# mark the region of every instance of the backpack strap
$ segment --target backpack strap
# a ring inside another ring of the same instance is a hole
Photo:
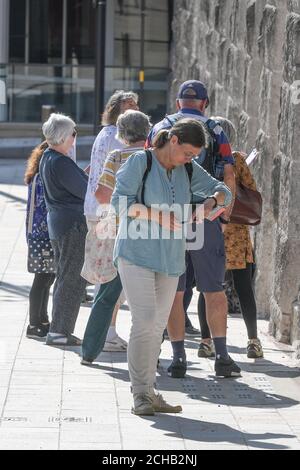
[[[185,167],[190,183],[190,185],[191,185],[193,173],[193,167],[192,163],[187,163],[186,162]]]
[[[215,171],[217,156],[219,153],[219,146],[216,135],[214,130],[219,124],[218,122],[211,119],[209,119],[203,123],[208,134],[210,139],[206,154],[206,158],[202,164],[202,167],[210,174],[214,177],[216,177],[216,171]]]
[[[169,122],[170,127],[173,127],[175,123],[181,119],[183,117],[176,115],[178,114],[174,114],[172,115],[165,115],[165,120]]]
[[[214,131],[214,129],[218,126],[220,126],[219,122],[215,121],[211,119],[208,119],[205,124],[206,128],[210,135],[213,140],[213,148],[214,154],[218,154],[219,152],[219,145],[217,141],[216,135]]]
[[[145,193],[145,183],[147,179],[148,175],[151,170],[152,166],[152,154],[150,150],[145,150],[146,155],[147,159],[147,167],[142,180],[142,185],[141,202],[144,206],[145,204],[145,197],[144,199]]]
[[[215,142],[216,142],[216,133],[215,135],[214,129],[219,125],[221,125],[218,122],[211,119],[208,119],[204,124],[211,137],[212,137]]]
[[[145,172],[143,176],[142,183],[141,202],[144,206],[145,204],[145,183],[150,172],[152,167],[152,154],[150,150],[146,150],[145,152],[147,157],[147,167]],[[191,184],[193,173],[193,167],[192,163],[187,163],[186,162],[185,167],[189,180],[190,184]]]

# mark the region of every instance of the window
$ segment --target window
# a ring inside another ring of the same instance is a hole
[[[158,0],[146,0],[145,30],[145,40],[152,41],[156,41],[169,42],[170,31],[169,30],[169,17],[168,2],[165,0],[156,1]]]
[[[15,62],[25,62],[25,26],[26,8],[26,4],[25,0],[22,1],[18,0],[11,0],[10,5],[10,40],[9,51],[10,61]]]
[[[30,27],[29,50],[29,62],[34,63],[53,63],[60,64],[62,61],[62,43],[63,37],[62,33],[63,17],[63,0],[30,0]]]
[[[68,20],[68,25],[67,29],[68,33],[67,48],[67,62],[75,64],[93,64],[95,59],[95,11],[92,0],[68,0],[68,12],[67,16]]]
[[[115,58],[114,65],[125,67],[140,67],[143,62],[146,67],[168,67],[168,56],[170,35],[169,14],[169,5],[168,0],[129,0],[115,0]],[[142,29],[143,7],[145,16],[144,31]]]
[[[115,36],[115,50],[114,65],[124,67],[139,67],[141,54],[141,0],[115,0],[115,22],[114,26]]]

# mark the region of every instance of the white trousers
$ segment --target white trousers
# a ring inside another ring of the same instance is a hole
[[[171,277],[134,265],[123,258],[119,258],[118,263],[118,268],[126,298],[130,308],[132,317],[132,323],[127,353],[129,373],[132,386],[132,393],[152,393],[155,386],[157,362],[159,357],[163,332],[166,327],[175,296],[178,284],[178,277]]]

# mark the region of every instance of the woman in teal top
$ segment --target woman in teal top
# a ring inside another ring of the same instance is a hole
[[[156,372],[156,366],[160,349],[161,339],[175,295],[179,277],[185,270],[185,238],[182,228],[185,221],[184,206],[190,204],[192,194],[204,201],[204,216],[208,216],[213,209],[229,205],[231,201],[231,193],[224,183],[217,181],[193,160],[205,144],[205,130],[199,121],[192,119],[184,119],[177,122],[172,129],[159,132],[154,142],[151,168],[144,183],[143,179],[147,169],[147,156],[145,152],[138,152],[130,157],[117,174],[117,182],[111,201],[120,219],[120,226],[115,245],[114,257],[132,315],[132,326],[128,348],[128,364],[134,400],[133,412],[139,415],[152,414],[156,411],[161,412],[179,412],[182,408],[169,405],[154,391]],[[144,185],[144,199],[142,195]]]

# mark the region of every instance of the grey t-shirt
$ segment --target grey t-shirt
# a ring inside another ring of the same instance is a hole
[[[40,174],[44,189],[46,205],[48,210],[48,217],[47,217],[50,239],[56,240],[62,236],[77,222],[81,224],[85,224],[84,209],[83,211],[84,200],[87,188],[88,177],[77,165],[72,159],[59,153],[52,149],[46,149],[40,163]]]

